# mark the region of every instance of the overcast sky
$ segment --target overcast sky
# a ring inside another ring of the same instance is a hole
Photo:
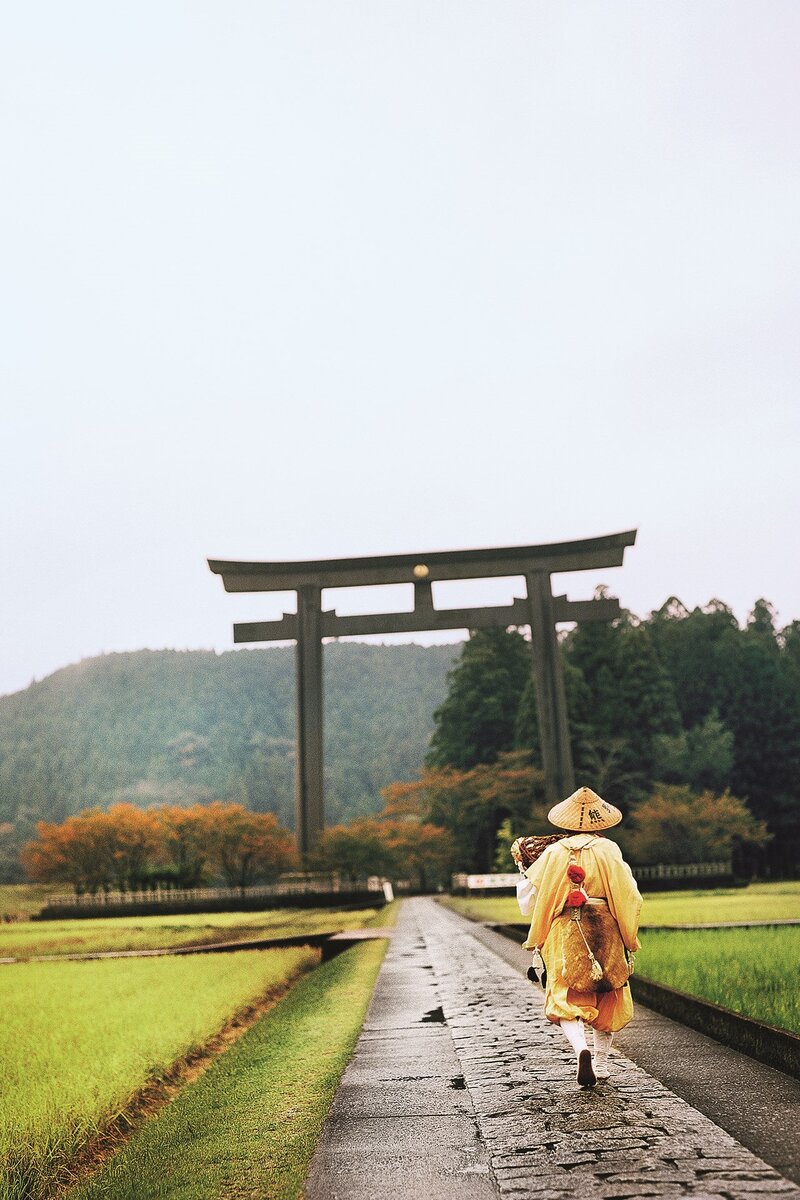
[[[0,691],[12,691],[66,663],[105,651],[151,647],[230,647],[233,620],[277,617],[293,597],[226,596],[205,558],[297,559],[557,541],[639,528],[623,569],[555,579],[556,589],[581,599],[601,580],[641,616],[675,593],[690,607],[720,596],[743,618],[761,594],[776,603],[782,623],[800,617],[800,572],[797,565],[800,234],[800,7],[795,0],[527,1],[501,0],[303,0],[7,3],[0,33],[0,400],[4,414],[0,454]],[[440,604],[504,601],[516,591],[512,581],[438,590]],[[410,597],[329,596],[342,612],[410,605]]]

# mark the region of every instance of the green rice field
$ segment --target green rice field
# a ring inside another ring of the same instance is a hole
[[[650,927],[678,924],[693,924],[735,921],[769,921],[793,919],[800,920],[800,881],[753,883],[743,888],[728,888],[652,893],[645,893],[641,917],[641,925]],[[444,902],[463,914],[479,920],[496,921],[500,923],[519,923],[523,921],[514,896],[490,898],[449,897]]]
[[[636,959],[636,973],[770,1024],[800,1034],[800,994],[797,987],[797,965],[800,960],[800,927],[791,926],[782,928],[673,931],[650,931],[643,935],[643,946]]]
[[[46,921],[20,921],[0,926],[0,958],[145,949],[155,949],[272,937],[342,931],[374,922],[381,910],[370,908],[349,911],[329,908],[300,909],[281,908],[260,912],[93,918]]]
[[[70,1200],[156,1200],[297,1200],[338,1083],[352,1053],[386,948],[383,942],[359,944],[306,976],[199,1079],[187,1086],[174,1101],[145,1122],[128,1143],[93,1176],[70,1193]]]
[[[303,947],[218,955],[72,963],[24,963],[0,968],[0,1009],[3,1035],[0,1050],[0,1199],[36,1200],[59,1167],[113,1119],[145,1084],[163,1075],[178,1059],[209,1041],[239,1010],[272,992],[276,993],[319,962],[317,951]]]

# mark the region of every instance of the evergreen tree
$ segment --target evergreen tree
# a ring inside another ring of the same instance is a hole
[[[567,707],[574,762],[579,756],[579,744],[586,734],[591,722],[592,702],[590,689],[587,685],[582,671],[572,664],[561,645],[562,668],[564,676]],[[526,684],[522,694],[515,724],[514,748],[529,750],[535,767],[542,768],[542,762],[535,684],[532,675]]]
[[[444,702],[434,713],[434,730],[425,764],[431,767],[451,766],[465,771],[478,764],[495,762],[501,752],[514,749],[515,728],[521,697],[531,674],[530,646],[518,631],[490,628],[473,632],[463,647],[460,658],[448,676],[448,691]]]
[[[690,613],[674,596],[646,622],[659,660],[670,677],[683,728],[690,729],[702,722],[714,708],[721,710],[722,692],[721,666],[728,655],[734,652],[740,633],[737,621],[731,610],[719,600],[713,600],[703,609],[697,608]]]
[[[770,870],[795,874],[800,868],[800,648],[797,631],[792,626],[777,634],[775,608],[763,598],[757,601],[743,631],[729,608],[717,599],[690,614],[674,599],[653,615],[647,623],[662,662],[672,679],[684,729],[671,744],[660,741],[661,765],[668,780],[718,788],[725,785],[744,798],[755,816],[766,821],[773,838],[765,854]]]
[[[781,795],[797,795],[800,778],[800,711],[788,674],[782,667],[777,641],[757,627],[751,627],[741,637],[733,652],[719,668],[723,686],[720,714],[734,737],[734,786],[749,802],[755,814],[769,820],[772,799]]]
[[[627,614],[613,622],[593,622],[579,623],[567,636],[564,643],[564,656],[572,674],[572,680],[568,672],[565,681],[569,704],[572,700],[570,715],[574,720],[573,738],[576,743],[577,758],[580,759],[580,744],[587,740],[597,744],[608,745],[618,734],[620,723],[617,660],[623,624],[627,621]],[[607,589],[601,587],[595,590],[595,599],[607,598]]]
[[[764,637],[777,651],[778,647],[777,638],[777,614],[774,606],[763,597],[755,601],[754,607],[748,617],[747,630],[751,635]]]
[[[680,730],[680,720],[672,683],[658,659],[647,626],[625,625],[622,630],[615,658],[617,689],[613,713],[614,735],[623,741],[622,764],[632,782],[628,790],[637,787],[641,796],[648,794],[655,780],[656,740],[659,736],[674,734]]]
[[[779,636],[781,652],[782,667],[796,702],[800,703],[800,619],[791,623],[782,630]]]
[[[534,678],[530,675],[521,694],[514,725],[514,748],[519,749],[527,749],[531,754],[532,760],[537,767],[541,767],[542,761],[539,733],[537,705]]]
[[[708,715],[703,722],[688,731],[682,728],[677,734],[660,734],[655,739],[656,753],[655,776],[660,782],[676,784],[687,783],[693,788],[722,792],[730,786],[734,763],[734,736],[721,719],[715,708]]]
[[[576,774],[601,792],[608,792],[623,808],[648,794],[654,780],[659,736],[679,733],[680,722],[671,681],[660,662],[648,628],[625,613],[616,622],[591,622],[576,627],[566,638],[565,651],[568,667],[566,681]]]

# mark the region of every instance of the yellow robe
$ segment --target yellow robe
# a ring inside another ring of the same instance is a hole
[[[630,989],[628,985],[606,992],[580,993],[567,987],[561,976],[557,945],[561,944],[555,924],[563,910],[568,894],[575,886],[567,877],[571,849],[576,851],[575,858],[587,873],[583,885],[588,896],[606,899],[611,913],[617,923],[625,946],[632,951],[639,948],[638,927],[642,900],[631,872],[616,844],[601,836],[580,833],[551,844],[525,873],[536,889],[535,903],[525,948],[540,950],[547,968],[547,986],[545,996],[545,1013],[551,1021],[581,1019],[602,1031],[613,1032],[623,1028],[631,1020],[633,1009]]]

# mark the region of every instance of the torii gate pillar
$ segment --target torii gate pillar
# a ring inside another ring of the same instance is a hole
[[[306,584],[298,589],[296,664],[296,729],[295,808],[298,851],[304,855],[316,844],[324,828],[324,752],[323,729],[323,673],[321,587]]]
[[[563,670],[556,632],[554,608],[550,577],[545,571],[526,574],[532,645],[532,662],[546,798],[551,807],[572,793],[575,789]]]

